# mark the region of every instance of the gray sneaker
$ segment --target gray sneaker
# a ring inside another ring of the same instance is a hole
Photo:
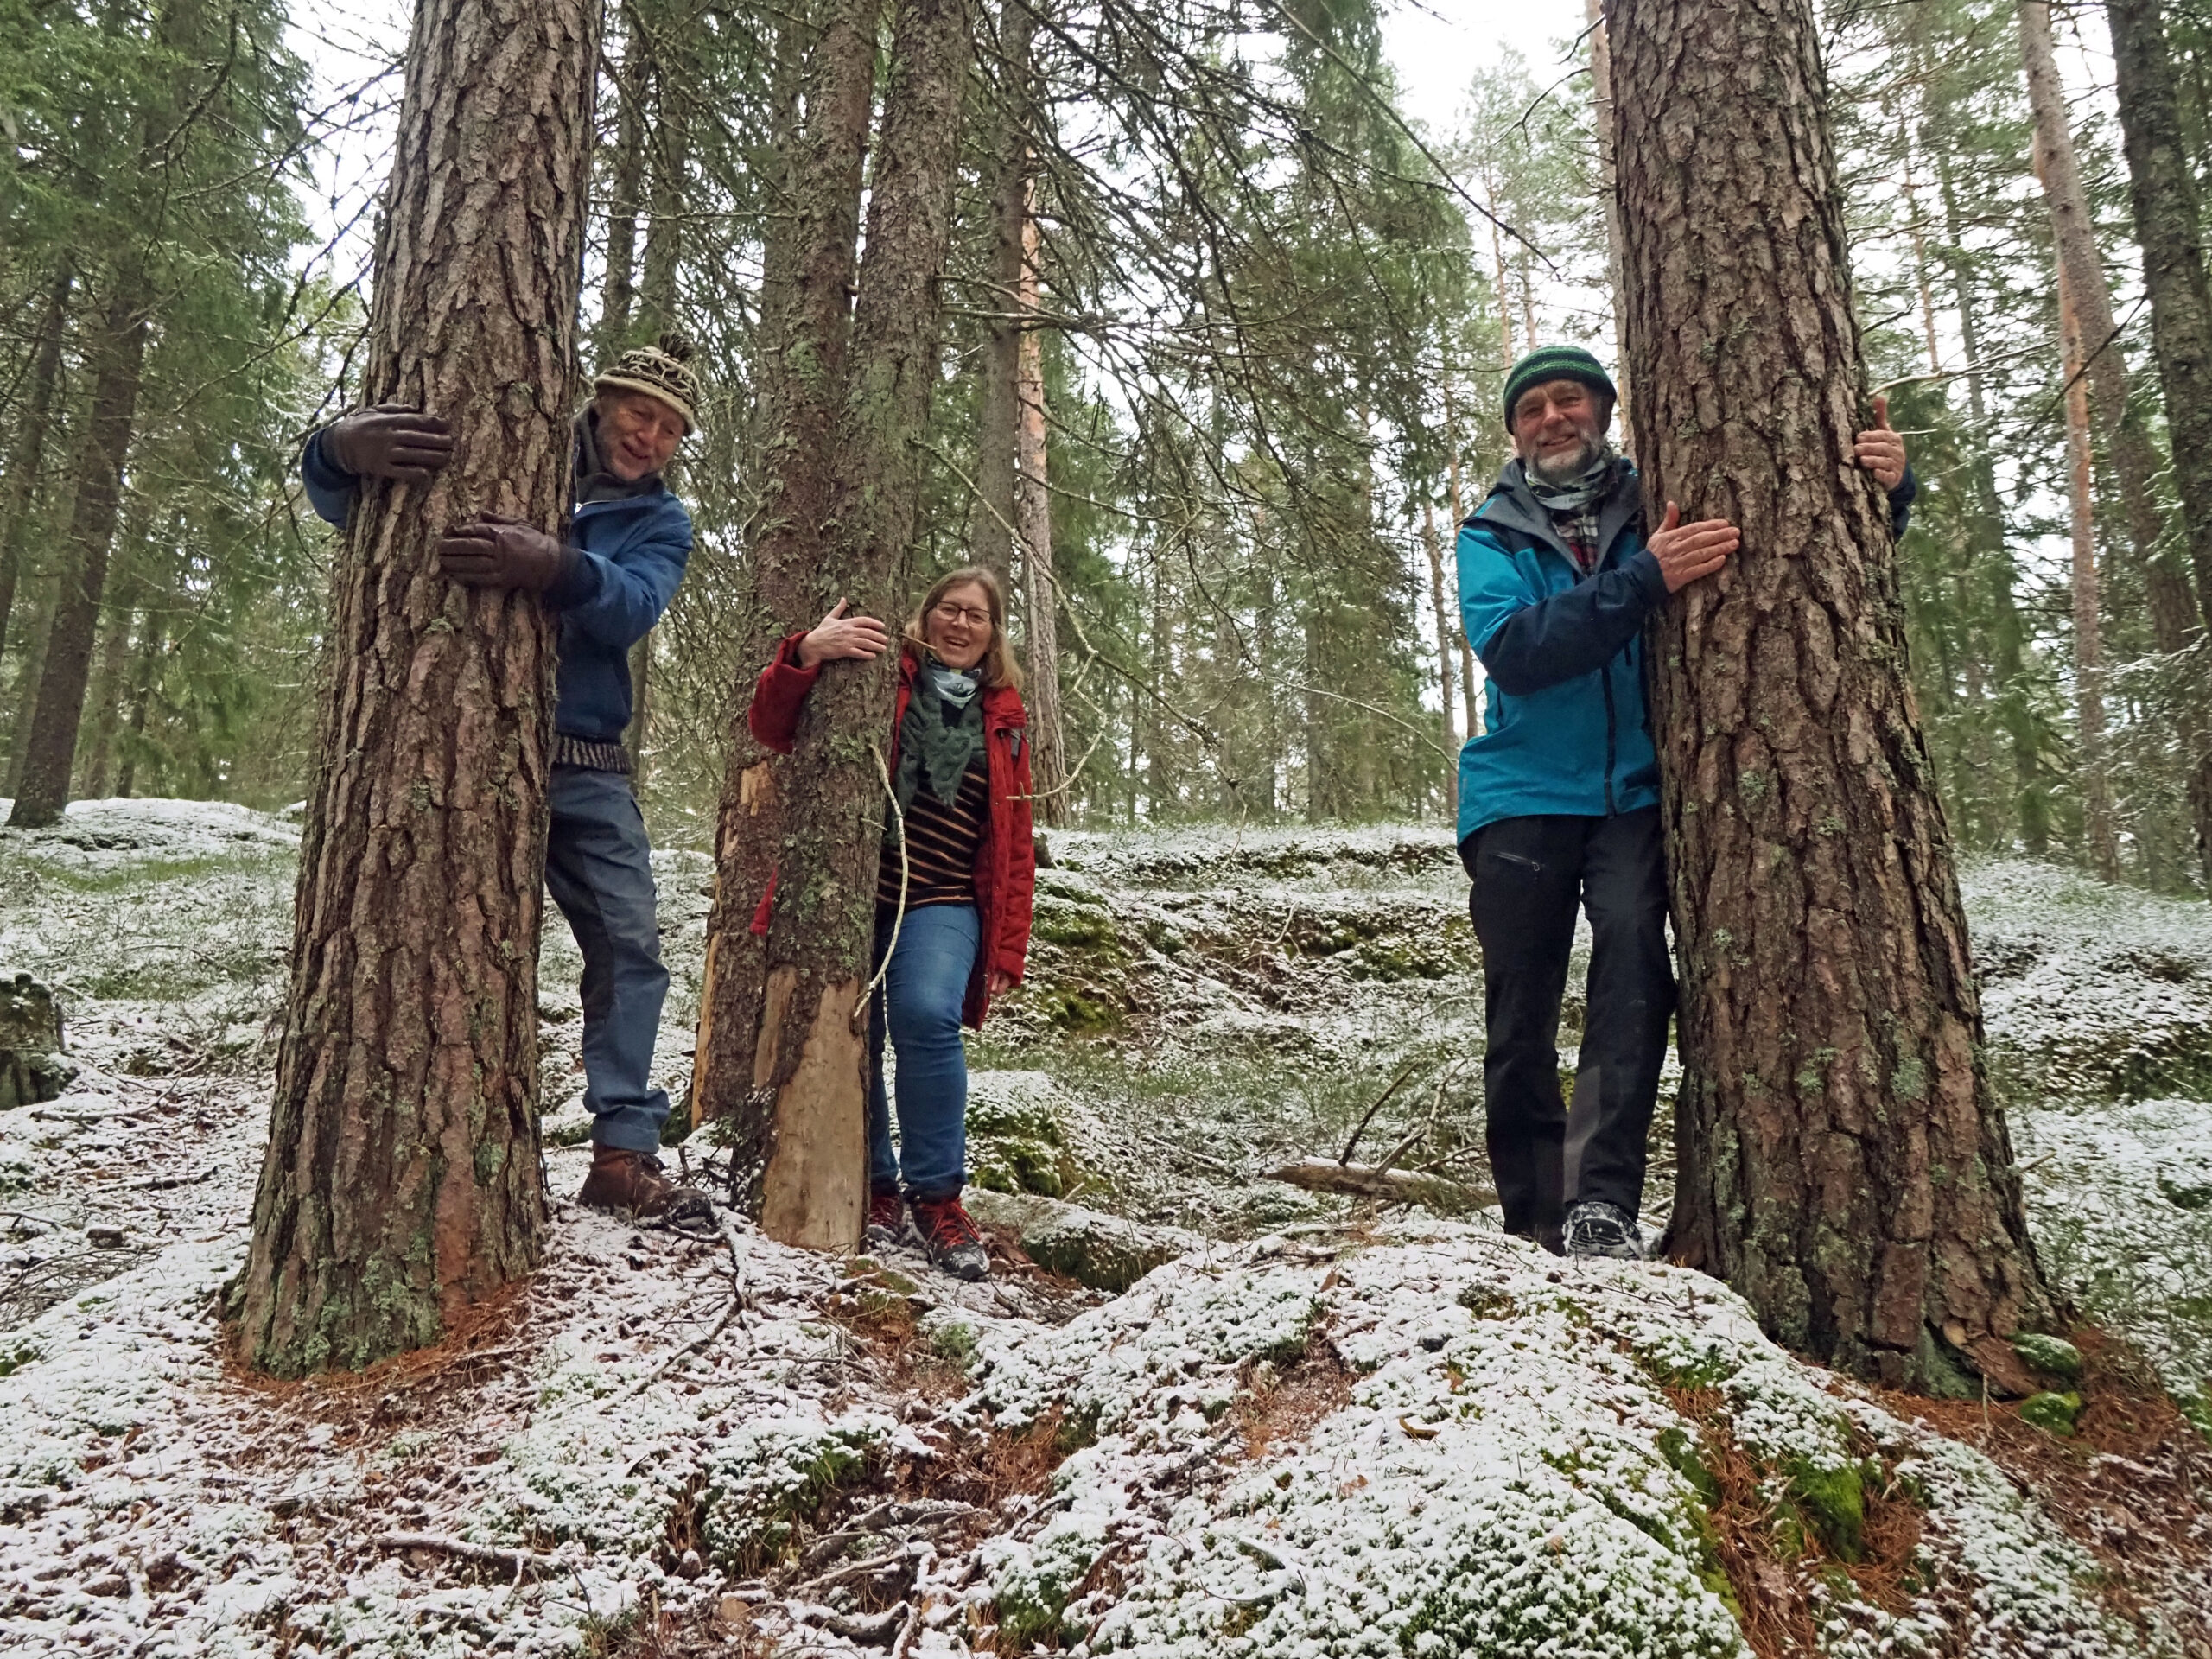
[[[1620,1206],[1600,1199],[1577,1202],[1570,1210],[1564,1226],[1565,1253],[1568,1257],[1643,1260],[1643,1243],[1635,1220]]]

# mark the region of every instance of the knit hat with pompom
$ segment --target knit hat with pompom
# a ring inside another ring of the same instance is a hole
[[[625,390],[645,393],[672,407],[683,418],[688,434],[697,426],[696,409],[702,399],[702,380],[690,360],[696,352],[692,342],[680,334],[664,334],[656,344],[636,346],[623,352],[610,366],[594,378],[594,391]]]

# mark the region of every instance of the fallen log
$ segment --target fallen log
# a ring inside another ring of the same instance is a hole
[[[1497,1202],[1494,1191],[1466,1185],[1438,1175],[1312,1157],[1268,1173],[1267,1179],[1315,1192],[1370,1198],[1388,1203],[1414,1203],[1447,1214],[1461,1213]]]
[[[518,1579],[527,1574],[556,1573],[564,1570],[563,1563],[555,1558],[527,1551],[480,1544],[448,1536],[416,1533],[385,1534],[372,1541],[376,1548],[387,1552],[423,1551],[447,1555],[475,1565],[493,1568]]]

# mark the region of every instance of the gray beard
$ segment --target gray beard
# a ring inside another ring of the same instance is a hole
[[[1600,448],[1596,442],[1586,438],[1576,449],[1547,460],[1528,460],[1527,469],[1543,483],[1557,487],[1573,484],[1598,458]]]

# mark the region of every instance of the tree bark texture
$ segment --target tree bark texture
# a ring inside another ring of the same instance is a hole
[[[279,1376],[363,1364],[439,1340],[460,1314],[536,1264],[545,1221],[537,1147],[537,960],[541,922],[555,630],[534,595],[457,587],[438,572],[434,544],[445,528],[480,512],[506,513],[558,532],[569,507],[582,260],[600,15],[594,0],[423,0],[410,39],[396,158],[377,247],[364,401],[417,403],[453,422],[455,458],[429,486],[365,483],[338,563],[319,753],[302,849],[287,1020],[248,1264],[231,1293],[241,1357]]]
[[[989,199],[987,309],[990,311],[981,367],[982,381],[975,477],[979,499],[971,514],[970,561],[992,571],[1010,596],[1020,410],[1019,393],[1021,346],[1027,332],[1020,318],[1030,194],[1031,149],[1029,138],[1034,17],[1023,0],[1001,0],[993,74],[995,131]]]
[[[4,504],[0,509],[0,650],[3,650],[18,587],[23,554],[29,535],[29,518],[36,497],[59,383],[69,301],[74,278],[73,267],[66,261],[54,279],[41,328],[16,447],[9,460]]]
[[[1725,569],[1679,594],[1653,626],[1655,725],[1660,746],[1675,925],[1685,983],[1679,1024],[1686,1076],[1676,1109],[1680,1179],[1669,1247],[1676,1259],[1727,1278],[1776,1338],[1842,1370],[1929,1389],[1969,1388],[1972,1369],[2007,1388],[2027,1382],[2005,1338],[2047,1310],[2005,1119],[1981,1071],[1981,1020],[1950,845],[1910,687],[1885,500],[1852,450],[1869,417],[1815,19],[1806,0],[1621,0],[1611,12],[1630,347],[1648,523],[1675,500],[1687,520],[1724,516],[1741,527],[1744,544]]]
[[[858,1243],[866,1201],[866,1004],[877,872],[887,814],[884,769],[898,658],[889,651],[872,663],[840,664],[821,677],[807,703],[785,780],[784,823],[767,947],[767,990],[750,1072],[772,1111],[772,1146],[763,1171],[760,1222],[771,1237],[810,1249],[848,1249]],[[814,610],[844,594],[875,615],[891,612],[916,521],[921,480],[918,448],[937,365],[941,277],[949,250],[961,105],[974,41],[968,0],[899,0],[852,326],[830,530],[819,550]]]
[[[97,628],[120,503],[124,467],[133,433],[149,323],[143,269],[134,258],[118,270],[103,320],[90,417],[77,461],[77,493],[66,544],[67,558],[36,688],[22,767],[10,820],[12,828],[39,828],[58,823],[67,804]]]
[[[1024,563],[1026,670],[1036,818],[1048,827],[1062,827],[1070,821],[1069,785],[1057,636],[1058,586],[1053,563],[1042,333],[1029,327],[1020,335],[1018,379],[1017,476],[1014,518]],[[1025,251],[1019,291],[1020,308],[1027,315],[1038,308],[1041,241],[1034,211],[1034,178],[1029,181],[1023,236]]]
[[[762,362],[759,365],[762,499],[750,559],[753,622],[740,660],[734,707],[747,708],[753,678],[781,637],[817,620],[821,554],[832,520],[861,196],[882,0],[826,0],[804,57],[804,125],[787,130],[782,156],[785,213],[776,221],[764,263]],[[715,893],[709,923],[689,1114],[695,1125],[714,1120],[731,1156],[733,1201],[757,1218],[775,1141],[774,1090],[753,1065],[769,990],[768,939],[751,931],[757,907],[774,877],[783,833],[786,764],[753,739],[741,714],[734,723],[718,814]]]
[[[2081,178],[2054,48],[2048,0],[2022,0],[2017,10],[2023,60],[2034,124],[2034,163],[2044,193],[2059,270],[2082,342],[2088,397],[2112,468],[2130,553],[2142,571],[2155,644],[2161,652],[2180,651],[2193,636],[2200,619],[2199,597],[2183,565],[2161,551],[2164,526],[2157,481],[2160,460],[2139,413],[2131,406],[2126,372],[2088,200]],[[2180,734],[2189,753],[2192,807],[2209,877],[2212,873],[2212,728],[2193,721]]]

